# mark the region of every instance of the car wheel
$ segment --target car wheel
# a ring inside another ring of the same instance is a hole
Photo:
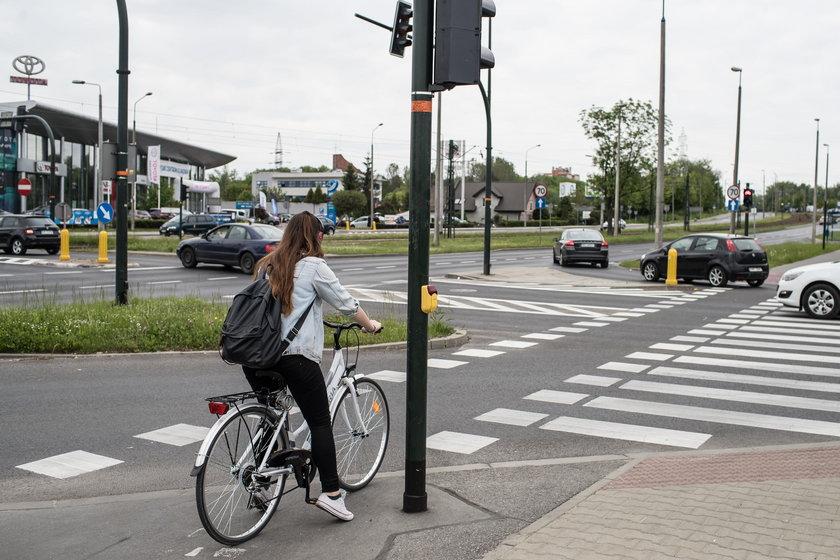
[[[335,228],[330,227],[327,231],[327,235],[334,235],[335,233]]]
[[[657,264],[651,261],[645,262],[642,267],[642,274],[645,280],[653,282],[659,279],[660,274]]]
[[[24,244],[22,239],[18,238],[15,238],[11,240],[9,247],[10,252],[15,255],[24,255],[27,250]]]
[[[818,319],[831,319],[837,316],[840,311],[840,295],[835,287],[828,284],[816,284],[807,288],[803,293],[802,300],[802,306],[805,311],[810,317]]]
[[[728,284],[728,279],[726,271],[722,266],[718,265],[713,265],[709,270],[707,274],[707,278],[710,284],[714,287],[724,287]]]
[[[553,263],[556,264],[558,264],[559,263],[556,252],[553,249],[552,251]]]
[[[57,254],[59,252],[59,248],[49,248],[45,250],[47,251],[46,252],[51,255]]]
[[[601,268],[606,268],[609,266],[609,262],[608,259],[604,259],[600,264]]]
[[[561,254],[560,260],[560,264],[563,268],[564,267],[568,266],[568,262],[565,256]]]
[[[253,272],[255,265],[255,260],[254,256],[250,253],[243,253],[240,258],[239,265],[241,270],[246,274],[250,274]]]
[[[747,282],[749,286],[754,287],[759,287],[764,284],[764,280],[762,279],[760,280],[748,280]]]
[[[186,268],[196,268],[197,262],[196,255],[194,249],[189,247],[185,247],[180,254],[180,258],[182,265]]]

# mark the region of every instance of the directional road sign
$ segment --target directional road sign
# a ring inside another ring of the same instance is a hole
[[[98,221],[102,223],[107,223],[111,222],[113,218],[114,210],[110,204],[106,202],[101,202],[98,206],[96,210],[96,216]]]
[[[730,211],[738,211],[739,206],[739,202],[737,199],[727,200],[727,210]]]
[[[538,209],[542,209],[546,208],[546,199],[543,197],[539,197],[535,199],[535,208]]]

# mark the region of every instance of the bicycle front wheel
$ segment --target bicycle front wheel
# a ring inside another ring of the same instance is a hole
[[[199,516],[206,531],[214,540],[229,546],[239,544],[255,536],[264,528],[277,508],[285,485],[286,476],[262,477],[257,470],[265,455],[276,449],[268,449],[274,428],[279,420],[276,413],[266,407],[247,409],[232,415],[217,434],[208,449],[204,467],[198,475],[196,483],[196,497]],[[276,447],[286,448],[287,442],[278,440]]]
[[[336,447],[337,463],[340,486],[349,491],[359,490],[367,485],[373,478],[380,467],[384,457],[389,437],[390,423],[388,404],[382,389],[375,381],[368,379],[361,379],[355,382],[353,389],[344,391],[341,396],[333,418],[333,431]]]

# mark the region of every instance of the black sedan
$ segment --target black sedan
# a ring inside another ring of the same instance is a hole
[[[563,266],[573,262],[586,262],[593,265],[598,264],[603,268],[609,267],[609,247],[600,232],[594,229],[572,228],[563,231],[562,236],[554,239],[553,252],[553,261]]]
[[[176,252],[185,268],[193,268],[199,263],[211,263],[229,266],[238,266],[244,273],[249,274],[253,272],[256,262],[274,248],[282,236],[282,229],[265,224],[247,224],[231,223],[221,225],[198,237],[180,242]]]
[[[60,240],[59,227],[49,218],[44,216],[4,214],[0,218],[0,246],[6,252],[17,256],[25,254],[28,249],[37,248],[44,249],[50,254],[58,254],[60,247]]]
[[[766,253],[753,237],[728,234],[701,233],[684,236],[664,246],[660,249],[642,255],[640,262],[640,271],[645,280],[654,281],[667,276],[668,255],[669,249],[675,249],[677,257],[676,277],[688,281],[697,279],[706,280],[713,286],[722,287],[731,281],[745,281],[752,287],[761,286],[769,275],[769,266]]]

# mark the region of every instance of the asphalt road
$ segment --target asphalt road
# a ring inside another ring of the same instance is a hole
[[[287,556],[335,557],[335,542],[345,542],[347,558],[478,558],[502,539],[557,506],[635,454],[829,441],[840,437],[838,343],[840,325],[812,320],[772,304],[773,286],[750,288],[739,282],[719,290],[700,283],[667,291],[663,284],[643,284],[636,273],[617,268],[554,267],[545,251],[494,252],[494,279],[476,278],[482,262],[472,255],[432,256],[431,274],[441,290],[441,309],[453,324],[465,328],[470,339],[457,347],[429,351],[426,461],[431,511],[418,517],[399,514],[405,441],[405,352],[397,350],[364,349],[359,369],[380,377],[393,413],[391,439],[383,470],[370,488],[349,498],[359,518],[351,524],[334,525],[303,504],[295,492],[262,536],[235,549],[225,549],[204,536],[195,513],[189,470],[198,446],[196,438],[174,446],[155,437],[160,429],[191,435],[213,424],[202,397],[245,388],[240,374],[211,353],[92,356],[39,359],[0,359],[4,396],[0,445],[0,540],[11,557],[51,558],[274,558],[281,547]],[[404,257],[354,257],[329,260],[345,284],[375,313],[401,312],[405,289]],[[138,287],[175,293],[232,294],[248,279],[215,266],[186,271],[169,257],[134,256],[139,265],[130,272]],[[96,455],[110,465],[64,478],[44,474],[44,463],[76,450]],[[36,264],[0,264],[4,282],[35,286],[57,268]],[[66,278],[68,294],[108,274],[83,268]],[[322,538],[327,527],[334,542]]]

